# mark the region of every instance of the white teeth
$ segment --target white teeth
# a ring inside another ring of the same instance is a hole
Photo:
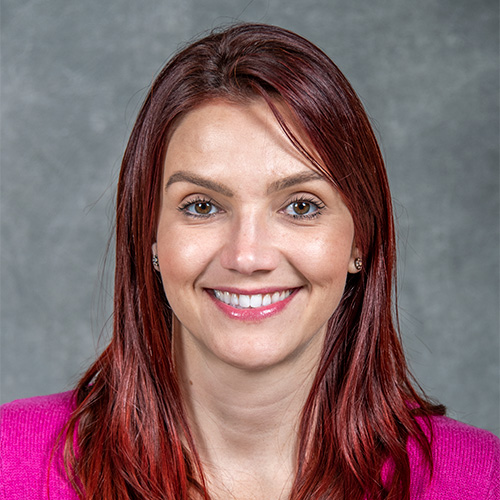
[[[239,303],[240,307],[244,308],[248,308],[250,305],[250,296],[248,295],[240,295],[239,298]]]
[[[239,295],[234,293],[214,289],[214,296],[220,301],[238,308],[257,308],[276,303],[285,299],[290,296],[293,290],[287,290],[280,292],[275,292],[272,294]]]
[[[253,308],[261,307],[262,305],[263,299],[261,294],[257,294],[259,295],[252,295],[250,298],[250,306]]]

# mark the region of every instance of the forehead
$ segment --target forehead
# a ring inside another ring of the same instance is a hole
[[[219,170],[229,170],[233,173],[248,173],[258,171],[262,174],[273,175],[289,175],[305,169],[315,169],[313,165],[291,142],[266,102],[260,98],[246,103],[234,103],[221,100],[213,101],[198,106],[181,117],[170,134],[165,161],[165,174],[172,174],[180,167],[204,173]],[[292,134],[302,144],[308,144],[305,134],[301,133],[290,118],[290,111],[278,103],[276,107],[285,120]]]

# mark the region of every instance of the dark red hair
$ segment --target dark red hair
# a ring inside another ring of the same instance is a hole
[[[387,499],[409,499],[410,470],[406,445],[410,437],[419,444],[432,469],[430,445],[417,420],[443,412],[442,407],[432,405],[417,393],[412,386],[393,317],[392,301],[396,251],[391,198],[381,153],[362,105],[344,75],[324,53],[304,38],[278,27],[244,23],[210,35],[188,46],[171,59],[155,80],[136,121],[123,160],[117,193],[114,328],[112,342],[80,381],[76,394],[77,407],[67,427],[66,460],[83,499],[189,499],[196,489],[202,498],[209,499],[203,480],[203,472],[188,425],[171,354],[172,313],[151,262],[151,245],[155,243],[163,164],[170,129],[177,118],[208,100],[221,99],[240,102],[264,98],[296,147],[308,154],[290,131],[300,129],[300,135],[307,137],[314,149],[315,164],[340,192],[354,219],[357,246],[363,257],[363,271],[349,276],[341,303],[332,317],[318,371],[302,415],[296,473],[291,499]],[[292,112],[293,128],[278,111],[277,101]],[[78,452],[74,451],[72,435],[78,432]]]

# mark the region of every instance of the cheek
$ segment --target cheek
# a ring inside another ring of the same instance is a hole
[[[348,268],[351,256],[354,232],[348,224],[342,231],[331,231],[319,232],[299,242],[294,242],[294,260],[299,271],[312,283],[322,287],[328,287],[333,286],[342,290],[342,292],[348,272]]]
[[[180,291],[181,287],[192,286],[197,277],[201,274],[208,264],[214,252],[210,247],[210,242],[214,239],[201,237],[198,233],[195,234],[190,231],[177,229],[172,224],[168,230],[158,231],[157,248],[163,285],[167,296],[173,291]]]

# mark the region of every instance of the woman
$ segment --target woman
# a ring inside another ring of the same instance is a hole
[[[208,36],[176,54],[156,79],[140,112],[125,153],[118,187],[113,341],[80,381],[75,392],[13,403],[3,408],[3,481],[5,498],[161,499],[499,499],[499,440],[489,433],[446,419],[443,408],[426,400],[412,386],[393,319],[392,286],[395,269],[395,243],[391,199],[381,154],[361,103],[341,72],[321,51],[303,38],[277,27],[242,24]]]

